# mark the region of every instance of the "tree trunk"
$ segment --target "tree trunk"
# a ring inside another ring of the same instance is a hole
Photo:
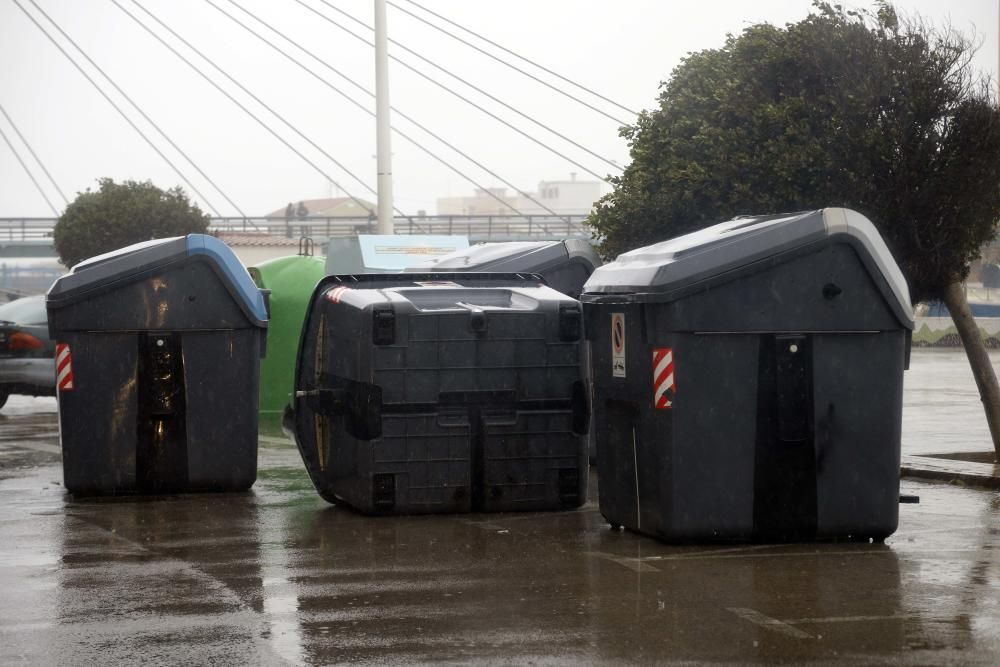
[[[956,282],[948,285],[944,292],[943,299],[955,324],[968,358],[981,398],[997,458],[1000,461],[1000,386],[977,324],[970,310],[962,284]]]

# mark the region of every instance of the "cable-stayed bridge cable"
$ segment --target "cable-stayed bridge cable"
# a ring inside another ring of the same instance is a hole
[[[550,126],[523,112],[468,80],[394,39],[388,38],[391,43],[438,70],[462,83],[500,105],[588,154],[620,171],[622,167],[615,162],[597,153],[567,136]],[[325,0],[319,0],[326,6],[372,32],[373,28],[355,17]],[[345,31],[354,34],[301,0],[294,1]],[[456,93],[446,86],[436,83],[442,88],[478,109],[485,112],[484,109]],[[599,175],[595,174],[599,178],[604,178]],[[490,114],[494,119],[498,118]]]
[[[224,77],[261,106],[273,115],[292,131],[361,185],[365,189],[373,194],[378,192],[314,141],[302,132],[282,115],[232,76],[225,70],[149,10],[138,3],[134,2],[136,6],[166,31],[205,61]],[[371,213],[371,210],[353,197],[349,197]],[[396,207],[393,208],[401,217],[406,215]]]
[[[205,2],[252,34],[332,90],[363,110],[370,115],[375,115],[372,111],[345,93],[281,48],[209,0]],[[437,161],[518,215],[525,215],[508,202],[499,197],[456,167],[397,128],[393,127],[394,132]],[[560,215],[542,204],[477,161],[396,108],[391,106],[392,111],[410,122],[474,164],[510,187],[554,216]],[[374,93],[366,89],[362,85],[351,79],[290,38],[271,26],[251,12],[235,3],[231,3],[236,7],[305,53],[360,90],[373,97]]]
[[[217,216],[221,217],[220,213],[211,203],[186,177],[180,170],[152,141],[136,124],[111,98],[100,86],[52,36],[17,0],[11,0],[44,35],[70,62],[140,136],[174,171],[212,211]]]
[[[528,63],[549,74],[594,96],[632,115],[639,115],[637,112],[573,80],[554,71],[527,57],[517,53],[502,45],[412,0],[405,0],[410,4],[439,19],[523,61]],[[406,11],[389,1],[389,4],[401,11]],[[491,56],[496,60],[510,66],[506,62]]]
[[[55,20],[39,7],[35,0],[28,0],[42,16],[46,18],[55,28],[111,85],[170,145],[221,195],[230,206],[238,212],[241,217],[247,218],[246,214],[239,207],[219,186],[216,182],[205,173],[192,158],[185,153],[162,129],[157,123],[153,121],[133,99],[127,95],[107,73],[63,30]]]
[[[46,168],[44,164],[32,148],[30,144],[20,131],[2,105],[0,103],[0,112],[6,119],[11,127],[47,177],[54,188],[63,200],[65,205],[69,205],[69,201],[50,173]]]
[[[110,0],[113,4],[203,78],[242,110],[305,162],[326,179],[345,192],[347,196],[370,214],[374,215],[372,208],[362,201],[352,195],[325,171],[292,145],[227,91],[158,35],[133,14],[126,9],[116,0]],[[133,0],[134,4],[148,13],[146,9]]]
[[[272,42],[214,4],[210,0],[206,0],[211,6],[265,43],[328,87],[373,117],[375,113],[335,86]],[[391,110],[492,176],[512,188],[517,192],[553,215],[557,214],[461,150],[414,119],[393,106]],[[525,215],[516,208],[473,179],[456,167],[393,125],[392,131],[491,197],[518,215]],[[233,2],[232,4],[262,25],[266,26],[273,32],[367,95],[374,98],[374,93],[333,67],[286,35],[274,28],[251,12]]]
[[[389,58],[440,88],[470,105],[538,145],[586,172],[601,180],[608,180],[607,176],[603,176],[519,128],[444,84],[396,57],[390,54]],[[375,45],[363,37],[349,30],[341,24],[304,3],[299,0],[294,0],[341,30],[370,46]],[[337,8],[322,0],[320,1],[336,10]],[[364,22],[360,23],[371,30]],[[227,0],[234,4],[234,0]]]
[[[541,84],[614,121],[620,125],[630,124],[577,97],[518,67],[501,59],[496,56],[464,39],[403,8],[389,0],[387,0],[387,4],[425,24],[449,36],[453,39],[501,63],[523,75]]]
[[[59,217],[59,213],[51,201],[22,158],[13,144],[0,127],[0,135],[10,148],[18,162],[19,162],[24,170],[52,211],[55,217]]]

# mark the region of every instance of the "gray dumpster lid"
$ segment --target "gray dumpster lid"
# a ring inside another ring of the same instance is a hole
[[[47,292],[47,307],[58,308],[84,300],[96,293],[140,278],[152,272],[190,260],[206,261],[212,265],[232,297],[252,322],[265,327],[268,319],[263,296],[242,264],[229,247],[215,237],[201,234],[191,234],[186,236],[152,240],[136,244],[87,259],[74,266],[69,273],[57,280]]]
[[[325,276],[314,289],[314,296],[332,286],[342,286],[354,289],[371,289],[376,290],[400,288],[435,288],[502,287],[547,287],[545,279],[536,274],[515,272],[463,272],[459,273],[441,272],[422,273],[380,274],[367,273],[363,274],[338,274]]]
[[[563,241],[547,241],[482,243],[429,260],[407,266],[405,272],[420,272],[444,270],[455,271],[475,270],[480,271],[491,271],[538,272],[559,263],[571,260],[578,260],[588,264],[592,270],[601,264],[601,260],[589,242],[582,239],[570,239]]]
[[[584,294],[636,294],[674,291],[770,257],[836,236],[844,236],[857,250],[883,292],[890,306],[902,322],[912,325],[912,308],[905,279],[880,235],[871,222],[857,211],[841,208],[827,208],[821,210],[765,216],[742,217],[656,244],[623,253],[613,262],[596,269],[584,287]]]

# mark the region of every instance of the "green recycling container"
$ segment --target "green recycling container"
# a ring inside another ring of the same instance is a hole
[[[318,282],[326,275],[324,257],[296,255],[268,260],[248,269],[252,278],[259,288],[270,290],[270,324],[268,334],[268,355],[262,360],[260,375],[259,407],[262,423],[272,417],[279,422],[281,413],[289,402],[293,384],[296,356],[302,325],[313,290]]]

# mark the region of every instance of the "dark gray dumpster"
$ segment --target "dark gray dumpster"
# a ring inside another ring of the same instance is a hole
[[[549,286],[575,299],[579,297],[585,282],[602,261],[590,243],[582,239],[568,239],[563,241],[518,241],[479,244],[410,266],[405,272],[437,271],[476,272],[509,272],[540,274]],[[590,464],[595,462],[595,434],[591,430],[588,447]],[[584,370],[589,367],[586,342],[582,348]]]
[[[316,489],[329,502],[344,502],[366,513],[399,514],[483,511],[542,510],[579,507],[585,500],[587,479],[586,438],[589,414],[588,393],[580,362],[582,318],[580,303],[544,285],[538,276],[511,274],[441,274],[329,276],[319,283],[307,313],[297,361],[294,407],[285,412],[285,426],[295,439]]]
[[[743,540],[882,539],[895,531],[898,519],[902,379],[908,360],[913,323],[906,282],[874,226],[860,214],[843,208],[735,220],[625,254],[594,272],[582,296],[593,361],[594,402],[601,511],[610,523],[669,540]]]
[[[591,244],[584,239],[570,239],[562,241],[546,241],[482,243],[433,259],[409,266],[405,272],[456,271],[531,273],[541,275],[551,287],[574,298],[578,297],[586,280],[602,262]]]
[[[191,235],[139,244],[87,260],[54,283],[47,296],[50,334],[57,341],[59,409],[65,487],[76,494],[119,494],[246,490],[256,479],[258,378],[260,358],[264,352],[267,318],[264,298],[232,251],[214,236]]]

